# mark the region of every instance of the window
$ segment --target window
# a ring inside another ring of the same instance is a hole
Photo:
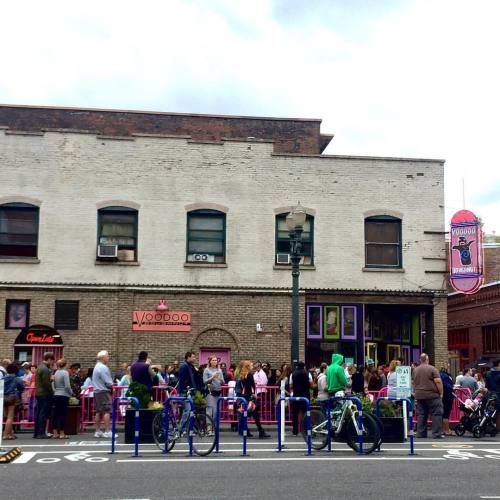
[[[482,326],[483,344],[483,353],[500,353],[500,325]]]
[[[195,210],[187,214],[187,261],[197,263],[225,263],[225,246],[226,224],[226,217],[224,213],[214,210]]]
[[[125,207],[106,207],[98,211],[98,245],[117,245],[118,249],[118,260],[124,260],[137,261],[137,244],[138,222],[138,214],[137,210]]]
[[[365,218],[365,267],[402,268],[401,240],[401,220],[391,216],[377,216]]]
[[[55,305],[54,326],[56,330],[78,330],[79,305],[79,301],[60,300],[56,300]]]
[[[0,205],[0,257],[26,257],[37,258],[39,214],[39,208],[35,206],[23,203],[9,203]]]
[[[287,213],[276,215],[276,247],[275,264],[282,264],[284,263],[278,260],[278,254],[290,254],[290,242],[289,231],[286,220]],[[302,240],[302,257],[301,264],[306,265],[313,265],[314,261],[313,256],[313,240],[314,218],[313,216],[307,215],[305,223],[303,227]]]

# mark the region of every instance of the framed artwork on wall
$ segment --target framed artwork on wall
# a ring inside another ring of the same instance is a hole
[[[322,339],[322,305],[307,305],[306,315],[307,337],[309,339],[314,339],[318,340]]]
[[[325,339],[340,339],[340,329],[339,306],[324,306],[324,327],[323,327]]]
[[[6,303],[5,326],[6,329],[21,329],[29,326],[30,300],[17,300],[7,299]]]
[[[357,308],[354,306],[342,306],[341,310],[342,314],[342,339],[350,339],[355,340],[357,336],[357,332],[356,327],[357,327],[356,320],[356,316]]]

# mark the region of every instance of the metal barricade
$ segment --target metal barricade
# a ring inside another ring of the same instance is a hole
[[[283,397],[279,398],[276,404],[277,425],[278,437],[278,448],[277,452],[282,452],[281,427],[281,421],[283,417],[280,405],[281,401],[302,401],[306,403],[306,416],[307,438],[307,455],[312,455],[311,444],[311,421],[310,402],[308,398],[304,397]]]
[[[386,397],[382,397],[377,400],[376,405],[376,416],[380,418],[380,403],[383,401],[400,401],[408,403],[408,415],[410,423],[408,433],[410,440],[410,455],[414,455],[414,440],[413,417],[413,406],[412,401],[408,398]],[[377,449],[379,452],[381,448],[381,441]]]
[[[362,404],[360,399],[354,396],[344,396],[342,397],[330,397],[327,402],[327,437],[328,451],[331,452],[331,402],[342,401],[348,400],[352,401],[356,404],[358,411],[358,430],[357,428],[359,449],[358,454],[363,455],[363,442],[362,425],[363,427],[362,418]]]
[[[168,447],[169,427],[169,409],[171,401],[176,401],[184,403],[186,401],[188,401],[190,406],[189,423],[188,441],[189,451],[189,456],[193,456],[193,436],[194,414],[194,403],[191,397],[187,396],[172,396],[165,399],[164,412],[164,449],[162,453],[167,454],[169,453]],[[177,432],[182,433],[182,429],[180,427]]]
[[[137,398],[133,397],[114,397],[112,404],[112,425],[111,448],[111,454],[115,454],[115,446],[116,424],[116,417],[117,415],[116,406],[117,400],[121,405],[123,400],[128,403],[132,401],[134,403],[135,411],[135,416],[134,420],[135,424],[134,439],[134,457],[138,457],[139,445],[139,402]]]
[[[220,448],[219,444],[220,438],[220,420],[221,414],[220,409],[222,401],[240,401],[243,407],[243,445],[242,456],[247,456],[247,437],[248,423],[247,402],[245,398],[238,396],[228,396],[217,398],[216,407],[216,449],[215,453],[220,453]]]

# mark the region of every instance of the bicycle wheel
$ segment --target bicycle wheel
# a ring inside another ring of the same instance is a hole
[[[311,409],[311,448],[318,450],[323,449],[327,444],[327,438],[326,415],[320,409]],[[307,444],[307,416],[303,416],[301,428],[303,437]]]
[[[207,456],[212,452],[215,446],[215,426],[212,418],[204,413],[195,413],[193,427],[193,452],[199,456]]]
[[[377,422],[372,415],[363,412],[362,419],[363,449],[363,454],[369,454],[377,448],[380,442],[380,431]],[[352,418],[350,418],[346,426],[346,432],[345,434],[347,443],[354,451],[359,452],[359,447],[357,429],[353,422]]]
[[[164,412],[158,412],[155,416],[153,420],[152,428],[152,432],[155,443],[161,450],[164,450],[165,442]],[[168,452],[174,447],[175,443],[175,439],[173,438],[175,431],[175,422],[171,415],[169,418],[169,431]]]

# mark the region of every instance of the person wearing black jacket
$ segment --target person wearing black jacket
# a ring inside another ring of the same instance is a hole
[[[441,367],[439,374],[443,384],[443,434],[447,436],[452,436],[453,434],[450,429],[449,424],[449,419],[454,400],[453,391],[454,382],[449,372],[449,365]]]
[[[185,360],[181,365],[179,371],[179,379],[177,389],[179,396],[186,396],[189,388],[201,389],[201,387],[196,369],[194,365],[196,358],[196,353],[189,351],[185,353]],[[190,411],[190,403],[186,400],[183,406],[183,410],[179,426],[181,433],[189,417]]]
[[[246,360],[241,362],[240,367],[239,377],[236,383],[235,391],[236,395],[246,399],[248,406],[248,416],[252,415],[258,430],[260,439],[264,439],[270,437],[261,426],[258,402],[256,398],[256,391],[255,382],[252,373],[253,365],[251,361]],[[252,433],[248,430],[247,435],[249,437],[253,437]],[[240,434],[242,431],[242,427],[240,424]]]
[[[304,362],[299,360],[293,373],[292,372],[291,392],[293,392],[293,397],[303,397],[310,398],[310,389],[312,385],[311,375],[306,371]],[[300,417],[306,412],[306,405],[304,401],[292,401],[292,423],[293,433],[296,437],[298,433],[299,425],[298,425]]]

